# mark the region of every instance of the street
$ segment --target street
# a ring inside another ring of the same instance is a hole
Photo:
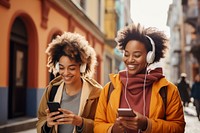
[[[197,117],[196,114],[195,108],[192,104],[191,102],[189,105],[189,107],[185,107],[184,109],[185,115],[186,126],[185,129],[185,133],[200,133],[200,122]]]
[[[200,120],[199,122],[197,116],[196,118],[196,113],[195,108],[192,104],[191,102],[189,105],[189,107],[185,107],[184,109],[185,117],[186,125],[185,129],[185,133],[200,133]],[[36,129],[32,129],[30,130],[23,131],[21,132],[16,132],[19,133],[36,133]]]

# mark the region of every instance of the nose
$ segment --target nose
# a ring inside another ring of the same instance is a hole
[[[128,62],[134,62],[135,61],[133,56],[129,56],[128,58]]]
[[[70,72],[65,68],[64,70],[60,70],[60,74],[65,76],[66,75]]]

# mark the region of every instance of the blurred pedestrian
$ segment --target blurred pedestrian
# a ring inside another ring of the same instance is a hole
[[[195,80],[192,86],[191,95],[192,98],[193,96],[194,100],[194,104],[196,108],[197,116],[200,122],[200,75],[199,74],[195,76]]]
[[[94,120],[93,121],[102,86],[97,83],[94,79],[92,79],[97,61],[96,58],[96,54],[94,50],[88,43],[83,36],[76,33],[65,32],[61,36],[57,36],[49,45],[46,51],[48,55],[48,61],[47,65],[54,74],[59,73],[60,76],[57,77],[50,82],[41,99],[38,111],[37,133],[42,133],[73,133],[77,132],[86,133],[93,133]],[[47,105],[47,101],[59,102],[61,107],[55,112],[50,112]],[[57,86],[57,90],[53,88]],[[54,95],[52,95],[54,91]]]
[[[186,81],[187,74],[185,73],[181,73],[181,76],[177,84],[178,89],[181,97],[182,103],[183,101],[183,106],[186,107],[187,107],[190,101],[190,94],[189,96],[190,92],[190,86],[187,80]]]

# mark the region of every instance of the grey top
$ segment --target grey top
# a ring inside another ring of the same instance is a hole
[[[67,94],[65,93],[67,92],[63,91],[62,96],[61,104],[61,108],[69,110],[73,112],[73,113],[77,115],[79,111],[79,107],[81,94],[82,91],[80,90],[78,93],[72,96],[70,96]],[[70,124],[62,124],[64,125],[59,125],[58,128],[58,132],[61,133],[72,133],[74,128],[74,126]]]

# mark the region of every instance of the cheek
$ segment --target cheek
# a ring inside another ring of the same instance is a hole
[[[61,74],[64,73],[64,70],[59,69],[59,72],[57,73]]]
[[[123,56],[122,61],[125,62],[126,62],[126,57]]]
[[[76,71],[71,72],[71,74],[78,76],[80,76],[80,71],[78,70],[74,70]]]
[[[146,58],[147,57],[143,56],[139,58],[136,58],[134,59],[136,63],[143,64],[147,65],[145,64],[147,64],[146,59]],[[122,60],[124,63],[128,63],[128,57],[123,57]]]
[[[143,58],[142,58],[139,60],[138,61],[142,66],[146,67],[147,64],[146,59],[144,56]]]
[[[139,62],[143,64],[144,64],[148,63],[146,61],[146,57],[144,56],[140,58],[139,57],[138,62]]]
[[[123,56],[122,59],[122,61],[126,63],[127,62],[128,62],[130,57]]]

